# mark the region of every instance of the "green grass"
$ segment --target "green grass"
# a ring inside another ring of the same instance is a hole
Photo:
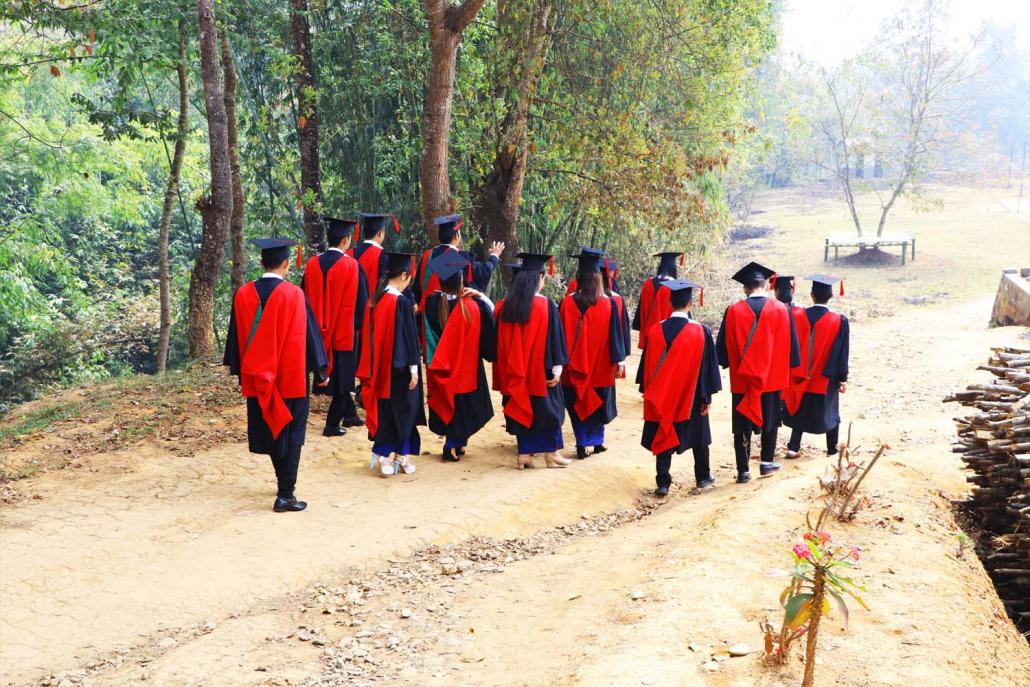
[[[85,408],[85,404],[80,402],[49,406],[45,406],[26,413],[15,422],[9,425],[0,427],[0,445],[4,445],[20,436],[44,430],[57,422],[81,415]]]

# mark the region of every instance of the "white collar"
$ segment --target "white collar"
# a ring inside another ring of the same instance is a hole
[[[382,244],[381,244],[376,241],[372,239],[365,239],[363,243],[370,244],[377,247],[382,248]]]
[[[342,254],[346,252],[337,247],[333,246],[328,248],[327,252],[330,251],[334,251]]]
[[[276,273],[272,272],[266,272],[262,274],[261,278],[273,278],[278,279],[283,281],[284,277]]]
[[[677,312],[679,311],[670,313],[670,318],[675,318],[690,319],[688,313],[684,312]]]
[[[813,304],[813,305],[809,307],[814,308],[822,308],[828,310],[830,309],[828,305],[826,304]]]
[[[395,287],[391,285],[387,285],[384,293],[390,293],[394,295],[399,296],[403,294]]]

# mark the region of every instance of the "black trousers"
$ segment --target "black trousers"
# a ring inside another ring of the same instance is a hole
[[[710,452],[708,446],[699,446],[692,449],[694,460],[694,473],[696,483],[710,478]],[[670,471],[673,451],[669,450],[656,456],[656,487],[671,486],[672,480]]]
[[[293,498],[298,472],[302,446],[289,446],[284,454],[272,455],[271,460],[275,471],[277,483],[277,497],[282,498]]]
[[[749,462],[751,451],[751,444],[752,432],[734,432],[734,447],[737,469],[738,473],[749,472]],[[775,454],[778,431],[778,426],[774,426],[761,432],[761,454],[760,458],[762,462],[773,462]]]
[[[836,455],[838,448],[840,424],[839,424],[826,433],[826,448],[828,456]],[[802,430],[792,429],[791,435],[787,445],[788,449],[795,452],[799,451],[803,434]]]
[[[339,428],[342,420],[355,418],[357,414],[356,407],[350,393],[347,393],[333,396],[328,409],[325,428],[328,430],[334,430]]]

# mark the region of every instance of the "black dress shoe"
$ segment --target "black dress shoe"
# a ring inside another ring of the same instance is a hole
[[[764,477],[769,475],[777,471],[782,467],[781,464],[773,462],[760,462],[760,476]]]
[[[735,481],[739,484],[743,484],[750,481],[751,477],[749,472],[743,472],[739,473]]]
[[[323,436],[330,437],[336,437],[343,436],[347,434],[347,430],[341,426],[336,428],[325,428],[322,433]]]
[[[287,512],[298,512],[306,509],[307,503],[303,501],[298,501],[295,497],[289,498],[276,498],[273,508],[274,512],[280,513]]]
[[[667,496],[669,492],[669,487],[664,485],[659,487],[654,491],[655,496],[662,497]]]
[[[464,456],[465,454],[465,448],[461,447],[455,449],[455,453],[459,456]]]
[[[713,477],[709,477],[709,478],[702,480],[697,483],[697,489],[706,489],[715,486],[715,480]]]
[[[587,452],[585,446],[576,445],[576,457],[581,460],[587,458]]]
[[[346,427],[359,427],[365,425],[365,421],[357,416],[349,418],[344,418],[341,422],[342,425]]]
[[[442,453],[442,460],[445,462],[458,462],[460,459],[460,457],[454,454],[451,448],[445,448]]]
[[[598,445],[593,447],[593,454],[597,454],[602,453],[608,450],[606,446],[602,445]]]

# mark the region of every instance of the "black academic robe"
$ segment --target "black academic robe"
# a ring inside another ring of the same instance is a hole
[[[414,390],[409,390],[410,366],[421,367],[421,354],[413,304],[406,295],[402,294],[397,299],[390,386],[390,399],[377,399],[378,409],[378,429],[375,436],[368,436],[377,445],[401,445],[412,436],[418,426],[427,425],[423,404],[423,382],[420,374],[417,370],[418,384]],[[373,327],[370,333],[373,341],[376,335]]]
[[[678,455],[689,449],[711,445],[711,436],[709,415],[701,415],[702,406],[711,404],[712,396],[722,389],[721,378],[711,331],[707,325],[702,324],[705,342],[689,421],[673,423],[679,438],[679,446],[675,451]],[[669,350],[677,336],[690,323],[687,318],[671,317],[662,322],[662,333],[665,340],[665,349]],[[641,445],[650,450],[659,426],[659,422],[645,421],[642,434]],[[645,348],[640,363],[641,370],[645,365],[644,358],[649,353]],[[640,391],[645,391],[641,384]]]
[[[278,457],[285,455],[289,448],[301,446],[305,443],[307,422],[309,410],[309,395],[295,398],[285,398],[284,401],[292,416],[292,420],[280,433],[278,437],[274,437],[264,419],[258,399],[254,397],[247,397],[247,424],[248,446],[250,452]],[[308,372],[322,378],[328,364],[318,324],[313,312],[307,304],[306,356]],[[230,373],[239,376],[241,363],[236,323],[235,305],[231,311],[222,364],[229,367]],[[262,306],[266,303],[275,288],[283,284],[283,280],[271,277],[264,277],[254,281]]]
[[[749,419],[736,410],[744,394],[732,393],[732,413],[731,424],[733,434],[747,434],[772,430],[781,424],[782,414],[782,404],[779,391],[765,392],[761,395],[762,416],[763,424],[759,427]],[[723,316],[716,342],[716,349],[719,365],[724,368],[729,368],[729,358],[726,345],[725,329],[726,311]],[[791,347],[789,366],[792,368],[800,365],[800,351],[794,319],[790,315]],[[758,318],[765,304],[766,296],[751,296],[746,299],[749,306]]]
[[[589,425],[608,424],[618,415],[616,400],[616,392],[615,385],[610,386],[594,387],[602,402],[601,406],[586,418],[578,419],[581,423]],[[616,304],[612,302],[611,313],[608,330],[609,352],[612,362],[616,364],[625,361],[627,355],[620,317]],[[566,385],[563,391],[566,410],[570,413],[575,414],[574,407],[578,397],[574,386]],[[581,315],[586,312],[588,306],[581,303],[578,294],[573,294],[572,298]]]
[[[356,305],[354,312],[354,346],[352,350],[346,351],[333,350],[325,352],[333,356],[333,362],[329,384],[325,387],[315,387],[312,392],[317,395],[341,396],[354,391],[354,381],[359,360],[360,340],[369,293],[368,285],[364,270],[359,267]],[[344,253],[330,250],[318,255],[319,267],[323,275],[327,275],[334,264],[343,257]],[[300,288],[304,288],[303,280]]]
[[[829,380],[826,394],[806,392],[796,413],[791,416],[784,411],[784,424],[791,428],[807,433],[821,434],[829,432],[840,424],[839,405],[839,383],[847,382],[849,370],[849,349],[850,329],[847,317],[841,314],[841,323],[837,336],[832,345],[823,373]],[[806,317],[812,326],[827,312],[827,308],[817,306],[806,308]]]
[[[455,249],[444,244],[440,244],[432,249],[430,256],[430,261],[447,251],[454,250],[470,262],[472,274],[472,278],[469,286],[485,294],[488,293],[493,273],[500,262],[499,258],[491,255],[486,261],[479,261],[473,252]],[[416,302],[420,302],[423,297],[422,287],[424,281],[420,263],[419,274],[413,280],[411,288],[415,296]]]
[[[482,428],[494,415],[490,392],[483,361],[493,362],[496,350],[496,334],[492,312],[485,302],[478,299],[469,299],[479,308],[480,318],[479,357],[477,375],[477,388],[471,392],[454,394],[454,417],[448,425],[430,408],[428,422],[429,429],[437,435],[466,440]],[[439,319],[439,301],[444,295],[439,292],[428,295],[423,315],[426,327],[434,332],[438,341],[443,332]],[[460,317],[461,313],[452,311],[448,317]]]
[[[539,435],[549,435],[561,429],[565,420],[564,392],[561,383],[547,388],[547,397],[530,396],[533,413],[532,425],[526,427],[505,416],[506,430],[509,434],[516,435],[534,434]],[[557,304],[548,298],[548,323],[544,356],[544,364],[545,378],[549,381],[553,379],[552,368],[558,365],[565,366],[568,362],[568,353]]]

